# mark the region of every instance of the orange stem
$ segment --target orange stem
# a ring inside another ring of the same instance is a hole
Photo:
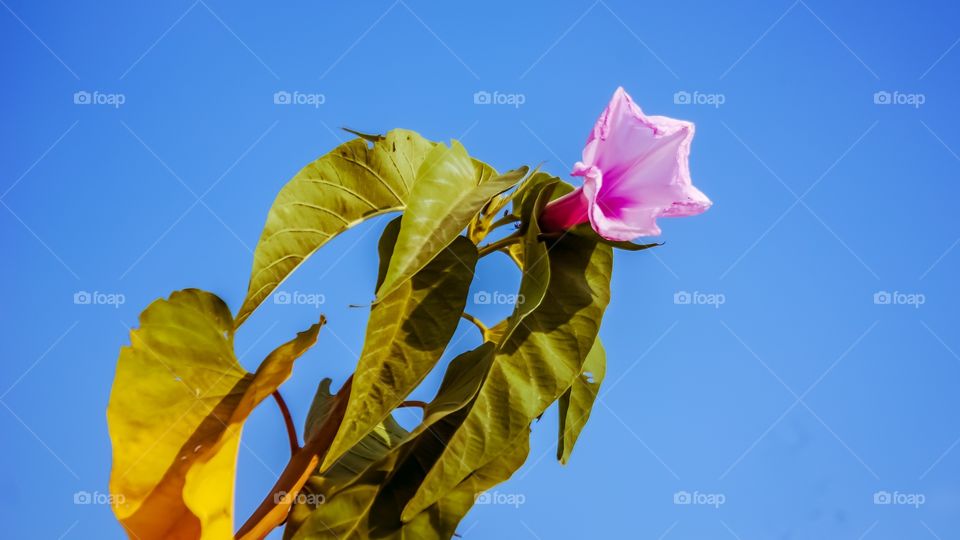
[[[331,411],[320,429],[304,446],[294,453],[277,482],[255,511],[234,535],[237,540],[261,540],[265,537],[285,520],[294,500],[329,449],[343,419],[352,384],[352,375],[334,396],[335,402]]]
[[[296,428],[293,422],[292,416],[288,407],[284,399],[278,389],[272,393],[272,394],[282,414],[287,432],[291,452],[291,456],[295,455],[300,448],[299,441]]]

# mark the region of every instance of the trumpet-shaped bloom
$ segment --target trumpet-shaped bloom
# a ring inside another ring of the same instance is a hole
[[[572,192],[551,202],[539,218],[544,231],[564,230],[587,221],[599,235],[609,240],[626,241],[643,236],[655,236],[661,233],[656,218],[691,216],[705,212],[713,203],[692,184],[689,168],[689,152],[695,129],[692,123],[660,116],[646,116],[621,86],[616,90],[611,101],[595,125],[582,152],[582,160],[575,164],[572,174],[583,177],[583,185]]]

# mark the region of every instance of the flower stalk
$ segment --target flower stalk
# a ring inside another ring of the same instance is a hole
[[[352,375],[334,396],[334,404],[324,423],[314,436],[292,456],[290,461],[271,490],[254,512],[237,532],[235,536],[236,540],[260,540],[285,521],[294,500],[306,482],[316,469],[330,447],[343,419],[352,386]]]
[[[493,252],[498,251],[511,245],[521,243],[524,237],[517,232],[508,236],[480,247],[478,252],[480,257],[483,257]]]
[[[278,390],[271,393],[281,412],[287,433],[291,452],[291,456],[297,453],[300,449],[299,439],[296,428],[293,422],[292,416],[288,407],[284,399]]]

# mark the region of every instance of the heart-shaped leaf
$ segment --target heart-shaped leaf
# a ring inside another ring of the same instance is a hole
[[[405,209],[422,163],[437,144],[410,130],[395,129],[382,136],[357,133],[360,137],[343,144],[300,170],[280,191],[270,210],[255,252],[248,292],[236,318],[237,327],[306,259],[335,236],[371,217]],[[470,160],[475,183],[486,183],[498,175],[493,168],[477,160]]]
[[[233,537],[233,484],[242,424],[255,407],[289,377],[294,360],[315,343],[322,321],[271,353],[254,374],[242,369],[233,351],[234,321],[228,308],[217,296],[194,288],[173,293],[167,300],[156,300],[140,316],[140,328],[131,332],[131,345],[121,350],[107,412],[108,426],[113,446],[113,465],[110,487],[118,502],[113,510],[131,537],[142,540],[176,538],[219,539]]]
[[[403,209],[421,163],[435,145],[412,131],[396,129],[375,142],[359,138],[347,142],[303,168],[280,191],[270,210],[254,255],[254,261],[247,295],[237,315],[237,325],[241,324],[282,281],[310,255],[338,234],[373,216]]]

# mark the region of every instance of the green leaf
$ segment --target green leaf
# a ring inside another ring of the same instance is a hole
[[[519,227],[520,233],[528,233],[530,224],[534,224],[536,233],[540,234],[538,220],[545,204],[554,199],[573,190],[572,186],[556,177],[540,171],[538,169],[528,177],[513,193],[511,197],[513,204],[513,214],[519,217],[521,221]],[[506,252],[522,271],[524,267],[524,252],[543,249],[545,254],[545,247],[540,248],[532,246],[528,237],[526,242],[518,244],[511,244]],[[534,255],[532,261],[542,260],[542,255]],[[546,201],[538,200],[545,191]],[[534,239],[538,241],[544,240],[540,235]]]
[[[597,234],[589,223],[583,223],[573,227],[568,230],[569,233],[596,241],[610,246],[619,249],[627,251],[640,251],[664,245],[661,243],[638,244],[628,241],[616,241],[606,239]]]
[[[580,376],[576,378],[572,385],[559,399],[559,428],[557,459],[564,464],[568,462],[575,444],[588,419],[605,375],[606,365],[605,351],[598,337],[588,354],[583,366]]]
[[[416,435],[428,430],[445,417],[464,408],[476,396],[493,359],[495,347],[494,343],[486,342],[476,348],[461,354],[452,360],[448,366],[436,396],[429,404],[424,412],[424,416],[421,422],[413,432]]]
[[[396,129],[384,135],[371,135],[354,132],[360,137],[341,145],[300,170],[280,191],[270,210],[255,252],[248,292],[236,318],[237,327],[301,264],[313,253],[337,235],[370,218],[405,209],[421,165],[437,144],[410,130]],[[492,167],[476,160],[471,160],[476,183],[485,183],[498,174]]]
[[[392,414],[387,416],[383,421],[374,426],[369,433],[339,459],[323,475],[328,478],[353,477],[361,473],[367,466],[383,457],[390,449],[395,447],[408,437],[409,433],[397,423]],[[305,428],[305,439],[309,440],[320,430],[333,404],[333,395],[330,391],[331,379],[326,378],[321,381],[307,417]]]
[[[380,491],[369,512],[373,516],[370,534],[357,536],[357,540],[370,537],[400,540],[448,540],[455,535],[458,524],[474,505],[480,495],[488,489],[509,479],[522,465],[529,453],[529,433],[524,433],[505,448],[504,452],[474,472],[427,509],[405,522],[401,518],[403,507],[415,492],[413,488],[423,481],[424,475],[444,447],[444,442],[450,440],[447,434],[425,433],[422,437],[423,442],[429,442],[429,448],[421,449],[410,458],[386,487]]]
[[[378,301],[391,294],[394,290],[429,263],[433,258],[456,239],[480,210],[491,198],[512,187],[526,175],[527,168],[523,167],[497,177],[485,177],[484,172],[475,168],[465,148],[458,141],[453,141],[450,148],[438,143],[421,165],[408,200],[408,206],[402,217],[394,255],[377,294]]]
[[[332,502],[335,492],[361,475],[371,466],[387,456],[390,451],[398,446],[409,437],[409,433],[395,421],[393,415],[389,415],[385,420],[376,426],[358,443],[347,452],[328,469],[322,473],[318,471],[311,476],[301,490],[290,512],[284,532],[284,538],[290,538],[319,506]],[[334,404],[334,396],[330,391],[331,380],[327,378],[321,381],[307,416],[305,428],[305,440],[309,440],[322,426]],[[343,504],[339,500],[334,504]]]
[[[476,247],[464,237],[458,236],[412,277],[372,306],[364,345],[354,376],[352,390],[343,422],[321,468],[326,469],[391,413],[422,381],[439,360],[458,325],[464,309],[478,256]],[[403,226],[395,219],[385,229],[380,242],[380,283],[397,253],[395,246]]]
[[[550,266],[547,245],[540,238],[540,230],[537,218],[549,200],[557,183],[550,181],[536,181],[525,188],[519,199],[519,213],[522,225],[519,231],[523,236],[523,242],[515,245],[521,247],[518,256],[522,262],[522,277],[513,314],[507,321],[505,331],[498,334],[498,343],[502,343],[504,339],[510,336],[529,314],[539,307],[547,293],[550,277]]]
[[[435,504],[405,523],[400,518],[404,506],[415,493],[416,489],[466,416],[466,407],[476,396],[484,371],[489,367],[494,347],[492,343],[485,344],[454,359],[449,366],[437,395],[429,405],[423,421],[404,444],[397,447],[345,485],[327,485],[323,504],[315,506],[308,515],[288,524],[284,538],[356,540],[374,538],[403,540],[448,539],[454,535],[457,525],[473,505],[478,494],[510,477],[522,464],[529,452],[528,433],[523,434],[491,462],[473,473]]]
[[[310,528],[304,527],[294,538],[305,540],[365,540],[371,538],[390,540],[447,540],[455,536],[458,525],[484,491],[508,479],[525,461],[529,452],[529,437],[524,435],[498,457],[472,474],[448,493],[440,500],[406,522],[400,519],[401,511],[411,492],[404,485],[416,485],[426,472],[416,455],[405,462],[407,473],[391,482],[384,479],[388,476],[381,471],[364,478],[333,498],[331,507],[321,509],[325,513],[311,515]],[[421,436],[425,440],[432,437],[435,452],[441,442],[436,435],[428,433]],[[344,523],[346,515],[350,517],[349,523]],[[389,482],[386,486],[380,487],[385,481]],[[330,528],[330,521],[337,524]]]
[[[413,539],[426,538],[434,538],[438,540],[447,540],[454,536],[457,526],[485,491],[509,479],[525,463],[530,450],[529,433],[524,433],[502,454],[473,473],[436,503],[413,518],[404,528],[416,532],[409,538]],[[430,537],[430,532],[435,532],[436,536]]]
[[[546,184],[558,184],[555,188],[555,196],[561,195],[573,190],[572,186],[557,177],[541,171],[537,168],[529,177],[520,184],[510,197],[513,204],[513,213],[518,216],[522,216],[524,212],[524,205],[529,203],[534,200]]]
[[[595,341],[602,316],[609,299],[609,283],[612,266],[612,250],[607,246],[571,235],[560,239],[548,246],[550,281],[541,304],[499,346],[490,369],[462,425],[451,439],[413,498],[404,509],[403,520],[408,521],[445,496],[471,474],[499,456],[528,429],[529,424],[567,390],[581,373],[586,358]]]
[[[244,370],[236,359],[233,346],[234,322],[228,307],[214,294],[194,289],[175,292],[166,300],[155,300],[140,316],[140,328],[131,332],[131,345],[121,350],[107,412],[108,426],[113,446],[113,466],[109,488],[119,502],[113,510],[131,537],[140,539],[191,538],[213,539],[233,537],[233,486],[241,427],[250,412],[290,376],[293,362],[315,343],[322,321],[272,352],[253,375]]]
[[[237,325],[241,324],[279,284],[315,251],[338,234],[373,216],[403,209],[420,165],[435,145],[415,132],[397,129],[391,131],[381,140],[373,142],[360,138],[349,141],[303,168],[282,188],[269,212],[262,234],[255,251],[253,268],[247,295],[237,317]]]

